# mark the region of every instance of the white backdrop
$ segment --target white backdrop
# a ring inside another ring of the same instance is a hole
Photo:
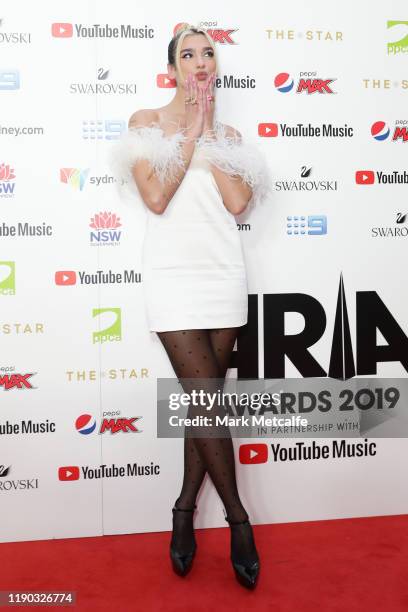
[[[406,121],[408,12],[402,0],[379,6],[365,0],[331,8],[321,0],[307,5],[299,0],[270,4],[258,1],[233,7],[210,0],[204,7],[185,3],[71,2],[62,6],[48,0],[36,5],[21,0],[5,6],[0,17],[0,335],[0,443],[0,541],[12,541],[170,530],[171,508],[181,486],[183,441],[156,438],[156,378],[175,376],[157,335],[148,331],[144,313],[140,255],[146,212],[132,201],[119,198],[108,163],[109,149],[135,109],[160,107],[170,101],[176,90],[159,86],[166,72],[167,48],[177,22],[204,23],[217,39],[221,78],[253,79],[254,88],[219,86],[216,99],[218,118],[240,130],[245,140],[255,142],[266,155],[275,184],[274,195],[264,206],[238,217],[248,270],[252,323],[247,342],[237,343],[240,367],[229,370],[229,376],[245,377],[247,368],[275,378],[263,345],[274,346],[275,338],[264,340],[264,316],[273,324],[274,310],[263,311],[263,295],[291,304],[291,294],[305,294],[320,303],[327,316],[326,329],[308,351],[328,374],[340,273],[343,277],[354,357],[357,352],[356,293],[375,292],[399,326],[399,358],[380,362],[369,371],[357,367],[357,376],[407,377],[406,336],[408,332],[407,289],[404,281],[407,223],[396,223],[397,213],[406,213],[406,184],[379,183],[377,172],[402,174],[407,170],[404,135],[392,140],[397,123]],[[376,457],[246,465],[238,463],[238,446],[246,440],[235,440],[239,489],[253,524],[406,513],[408,499],[404,468],[408,455],[405,439],[378,439]],[[196,527],[225,526],[221,504],[210,482],[206,481],[200,496]],[[352,137],[284,137],[281,127],[298,125],[352,127]],[[151,38],[97,37],[78,35],[78,26],[89,28],[95,24],[150,29]],[[315,216],[327,218],[327,234],[288,235],[287,216]],[[84,476],[101,465],[118,467],[137,464],[140,474],[98,478]],[[81,275],[98,272],[129,273],[133,282],[81,283]],[[116,419],[139,417],[126,431],[98,433],[104,416]],[[285,312],[285,334],[300,334],[306,321],[298,312]],[[98,213],[116,214],[121,225],[103,230],[89,227]],[[326,92],[295,92],[302,77],[325,81]],[[115,339],[102,343],[93,341],[93,333],[107,328],[116,321]],[[284,377],[312,376],[285,357]],[[48,235],[20,235],[24,225],[49,226]],[[371,307],[361,315],[360,324],[376,320]],[[380,328],[376,335],[379,346],[390,341]],[[97,315],[93,309],[121,309]],[[46,431],[31,433],[40,422]],[[369,350],[360,345],[360,358]],[[277,440],[290,447],[292,440]]]

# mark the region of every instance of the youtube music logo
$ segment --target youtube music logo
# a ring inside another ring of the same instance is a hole
[[[80,476],[79,467],[77,466],[63,466],[65,467],[60,467],[58,470],[58,477],[60,481],[71,481],[78,480]]]
[[[239,449],[239,457],[240,463],[245,464],[255,464],[266,463],[268,459],[268,446],[265,444],[242,444]]]
[[[356,171],[355,179],[357,184],[363,185],[374,184],[375,180],[375,176],[374,171],[370,170],[358,170],[360,171]]]
[[[73,25],[70,23],[53,23],[51,28],[51,32],[53,37],[64,38],[69,38],[73,36]]]
[[[278,135],[278,124],[274,123],[262,123],[258,124],[258,135],[262,137],[277,137]]]
[[[156,79],[156,83],[159,88],[172,88],[176,87],[176,81],[175,79],[171,79],[168,74],[158,74]]]
[[[75,285],[76,283],[76,272],[74,271],[57,271],[55,274],[55,284],[57,285],[64,286]]]

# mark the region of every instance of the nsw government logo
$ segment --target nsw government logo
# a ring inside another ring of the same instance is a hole
[[[15,295],[15,262],[11,261],[0,261],[0,295]]]
[[[91,246],[119,246],[122,232],[117,229],[122,226],[120,221],[120,217],[109,211],[100,212],[95,214],[91,219],[90,227],[95,231],[90,231],[90,242]]]
[[[10,165],[1,162],[0,167],[0,198],[11,198],[14,196],[15,184],[14,180],[16,177],[14,169],[10,167]]]
[[[93,333],[93,344],[100,343],[118,341],[122,341],[121,322],[121,308],[99,308],[93,309],[92,314],[93,318],[98,317],[99,326],[103,328]]]

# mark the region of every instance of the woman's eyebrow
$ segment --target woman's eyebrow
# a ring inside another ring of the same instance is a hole
[[[181,52],[189,51],[193,51],[195,50],[191,48],[187,48],[185,50],[184,48]],[[203,47],[203,50],[212,50],[212,48],[210,47]]]

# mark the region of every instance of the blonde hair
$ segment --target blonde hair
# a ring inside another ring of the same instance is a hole
[[[174,54],[174,59],[175,65],[177,72],[182,79],[182,72],[180,64],[180,50],[185,37],[189,35],[202,34],[205,36],[208,42],[214,53],[214,57],[216,66],[215,70],[217,74],[218,68],[218,55],[216,51],[214,41],[207,32],[207,31],[202,28],[189,24],[183,24],[177,31],[173,39],[177,40],[175,47]]]

